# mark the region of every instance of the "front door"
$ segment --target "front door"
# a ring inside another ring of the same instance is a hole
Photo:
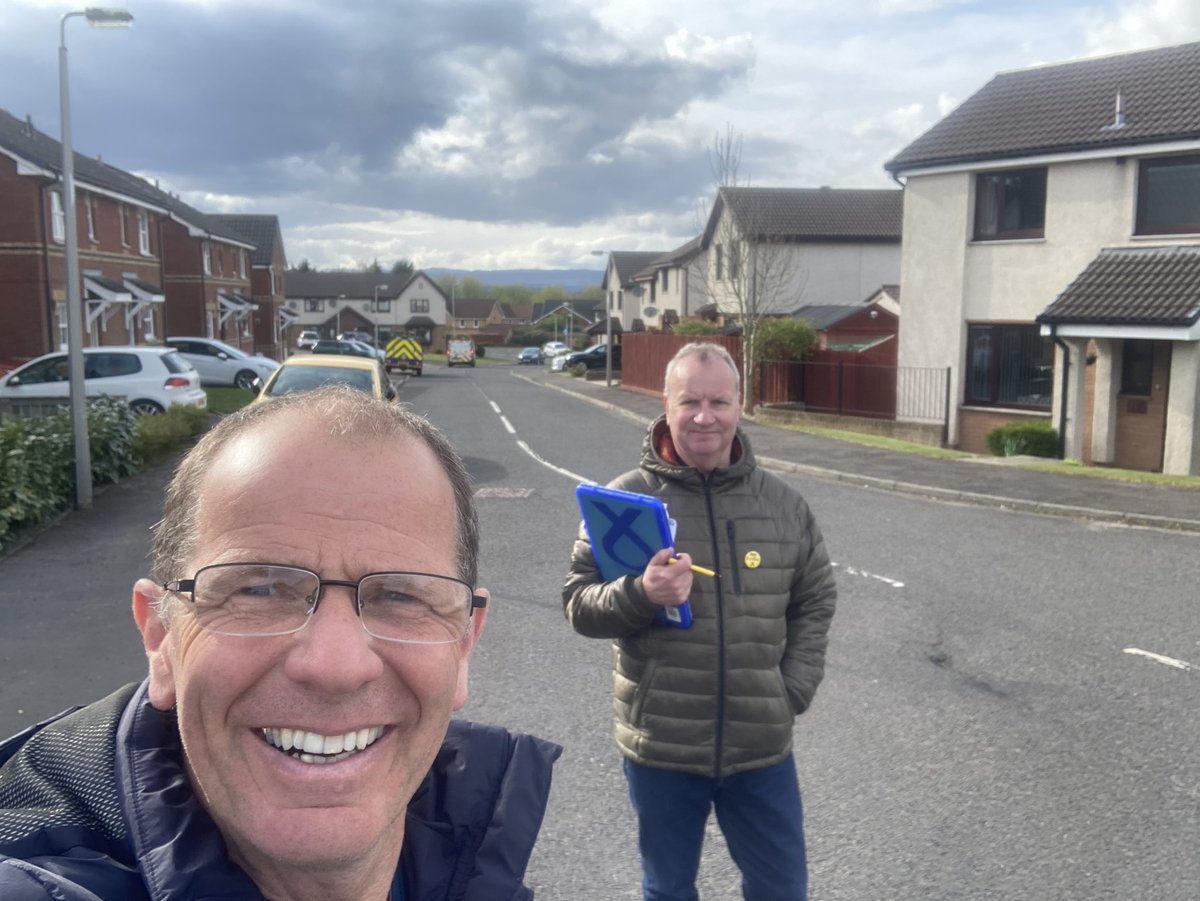
[[[1127,339],[1123,341],[1120,389],[1117,400],[1116,433],[1114,465],[1120,468],[1142,471],[1161,471],[1163,461],[1167,405],[1171,359],[1171,346],[1170,342],[1145,339]]]

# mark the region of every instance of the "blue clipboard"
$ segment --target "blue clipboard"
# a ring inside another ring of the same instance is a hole
[[[593,485],[580,484],[575,491],[596,563],[604,581],[613,581],[627,575],[640,575],[653,555],[663,548],[673,546],[673,524],[662,501],[655,497]],[[677,607],[663,607],[655,614],[655,623],[685,629],[690,627],[692,619],[689,601]]]

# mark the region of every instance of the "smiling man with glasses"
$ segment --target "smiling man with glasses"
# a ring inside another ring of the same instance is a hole
[[[0,747],[0,848],[0,897],[119,898],[211,897],[321,899],[529,898],[522,876],[544,812],[556,745],[450,718],[466,702],[468,661],[486,620],[489,592],[476,586],[477,525],[466,472],[445,439],[423,419],[345,388],[289,396],[226,418],[184,460],[170,485],[154,544],[154,575],[135,584],[132,608],[151,664],[149,679]]]

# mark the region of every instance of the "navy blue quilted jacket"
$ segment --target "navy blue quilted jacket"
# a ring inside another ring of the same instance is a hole
[[[182,767],[181,747],[174,717],[149,705],[146,683],[128,686],[98,702],[34,727],[0,744],[0,898],[10,901],[94,901],[98,899],[189,899],[256,899],[262,896],[247,875],[227,857],[222,837],[193,794]],[[392,901],[516,901],[533,897],[522,878],[544,814],[553,764],[562,748],[529,736],[516,736],[498,728],[454,720],[429,774],[409,805],[404,843],[391,894]]]

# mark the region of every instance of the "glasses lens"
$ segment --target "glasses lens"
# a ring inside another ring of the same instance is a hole
[[[319,590],[319,581],[313,573],[283,566],[248,564],[231,564],[206,567],[197,572],[193,594],[195,614],[201,627],[210,632],[239,636],[285,634],[302,628],[308,617],[313,598]]]
[[[360,584],[359,593],[363,625],[368,633],[378,638],[415,643],[446,643],[458,640],[466,634],[471,614],[472,591],[465,583],[446,577],[406,573],[381,573],[365,577]]]

